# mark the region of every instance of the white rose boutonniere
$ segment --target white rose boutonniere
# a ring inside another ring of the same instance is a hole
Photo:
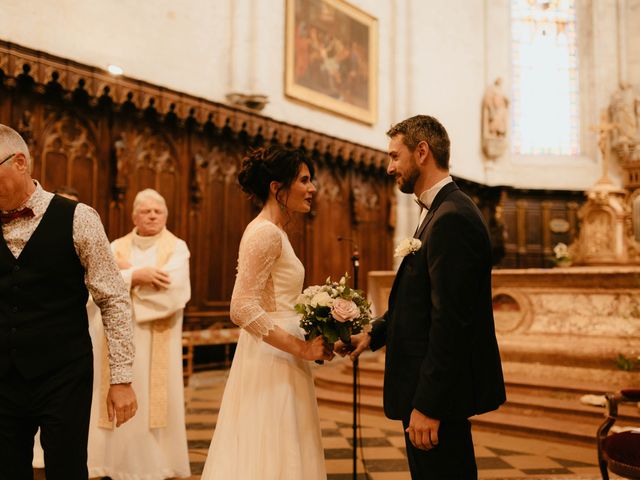
[[[406,238],[399,243],[394,252],[394,257],[404,257],[417,251],[422,247],[422,243],[419,239],[413,238]]]

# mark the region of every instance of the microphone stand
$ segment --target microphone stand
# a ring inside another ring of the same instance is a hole
[[[358,390],[358,374],[359,360],[357,357],[353,362],[353,378],[352,382],[353,396],[353,420],[352,427],[353,449],[352,455],[353,463],[353,480],[357,480],[357,448],[358,444],[357,437]],[[353,274],[353,289],[358,289],[359,259],[359,253],[357,245],[352,238],[338,236],[337,240],[340,242],[345,241],[351,243],[353,247],[351,259]]]
[[[353,480],[357,480],[357,431],[358,393],[358,374],[359,360],[357,357],[353,362],[352,366],[353,372],[353,422],[352,426],[353,432]],[[359,253],[356,245],[354,243],[353,253],[351,258],[353,271],[353,288],[358,289],[359,257]]]

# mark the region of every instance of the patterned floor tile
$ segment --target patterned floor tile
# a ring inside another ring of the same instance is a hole
[[[474,430],[475,448],[480,480],[557,480],[562,479],[583,480],[599,478],[593,449]],[[404,447],[404,435],[400,423],[388,420],[378,415],[361,414],[359,421],[358,460],[358,480],[410,480]],[[226,371],[212,371],[195,374],[185,392],[187,403],[187,423],[192,475],[191,480],[199,480],[215,425],[226,379]],[[328,480],[353,480],[352,469],[352,413],[320,406],[320,420]]]

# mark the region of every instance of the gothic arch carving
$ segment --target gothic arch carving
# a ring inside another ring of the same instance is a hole
[[[318,202],[326,201],[332,203],[340,203],[344,202],[344,191],[336,175],[332,170],[325,168],[318,168],[316,171],[316,180],[318,188],[317,198]]]
[[[40,151],[40,162],[38,173],[41,182],[46,189],[53,190],[63,185],[72,186],[79,191],[81,200],[88,204],[95,205],[97,201],[98,191],[97,187],[99,166],[95,134],[90,128],[91,123],[86,119],[66,112],[61,114],[51,116],[42,135],[42,147]]]
[[[375,186],[370,182],[362,180],[359,176],[354,175],[353,177],[350,197],[353,215],[352,221],[356,224],[366,221],[372,211],[377,211],[380,207],[380,196],[376,190]]]

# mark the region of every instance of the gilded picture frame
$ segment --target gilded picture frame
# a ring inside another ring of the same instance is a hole
[[[288,97],[367,124],[375,124],[377,117],[378,33],[376,18],[342,0],[287,0],[286,17],[286,40],[285,93]]]

